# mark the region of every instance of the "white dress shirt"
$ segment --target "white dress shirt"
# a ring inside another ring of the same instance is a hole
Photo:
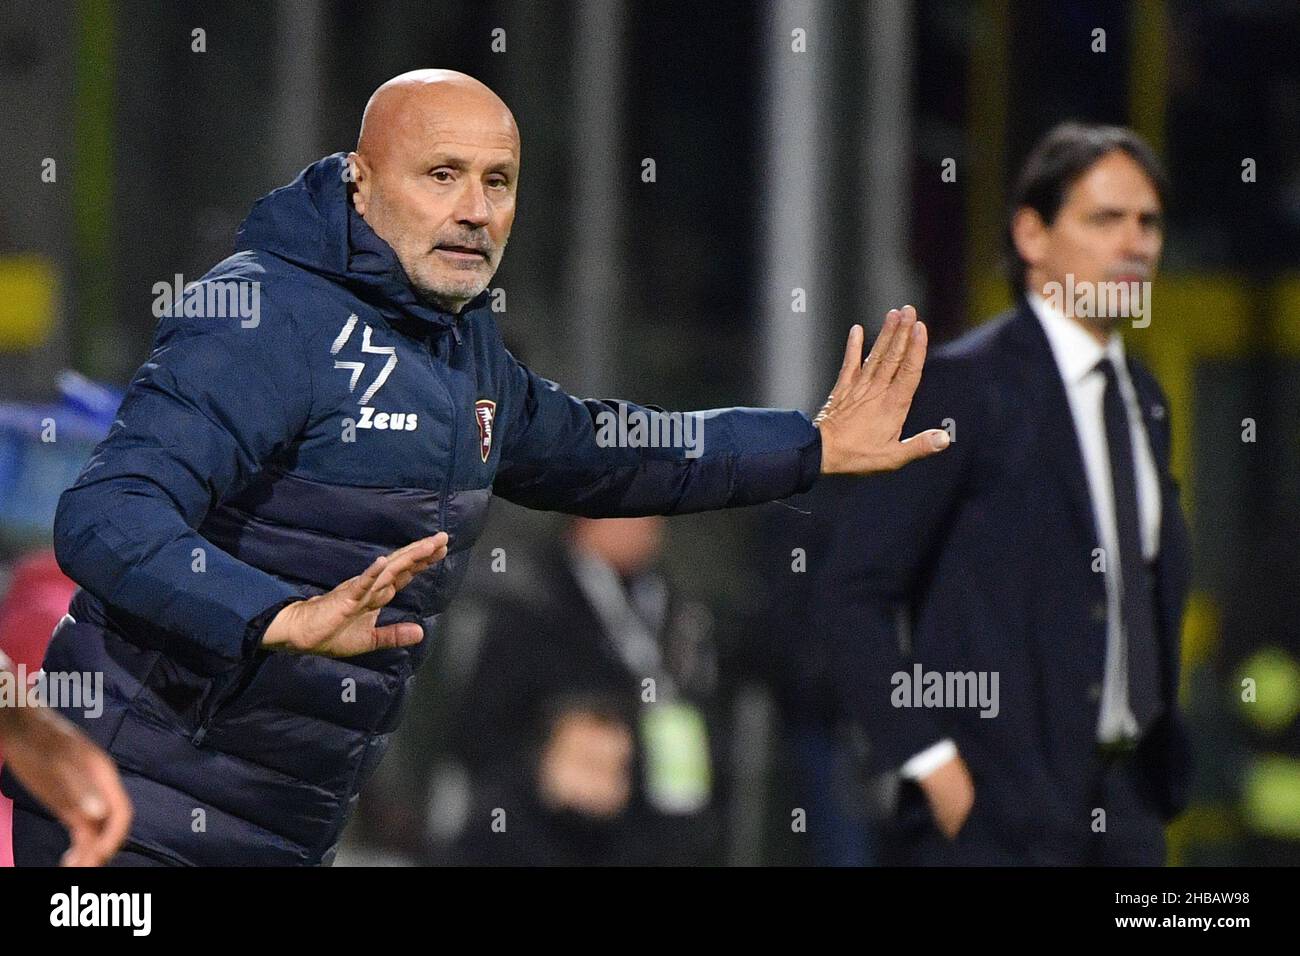
[[[1130,425],[1143,556],[1150,562],[1158,552],[1161,508],[1159,478],[1136,393],[1126,364],[1122,337],[1113,331],[1104,347],[1074,319],[1068,318],[1037,294],[1028,293],[1029,304],[1042,325],[1064,385],[1083,460],[1098,539],[1106,558],[1107,631],[1105,667],[1097,731],[1099,741],[1108,742],[1135,736],[1138,729],[1128,703],[1127,649],[1120,610],[1120,572],[1118,538],[1103,408],[1105,375],[1095,367],[1103,357],[1109,357],[1115,369]],[[956,754],[955,744],[947,738],[909,759],[899,771],[907,779],[921,779]]]

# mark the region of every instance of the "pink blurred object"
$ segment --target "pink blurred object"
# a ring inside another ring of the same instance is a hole
[[[9,589],[0,605],[0,647],[16,667],[23,663],[29,675],[34,674],[40,667],[53,630],[67,610],[76,585],[62,573],[56,562],[53,550],[34,553],[15,564]],[[11,836],[12,801],[0,794],[0,867],[13,866]]]

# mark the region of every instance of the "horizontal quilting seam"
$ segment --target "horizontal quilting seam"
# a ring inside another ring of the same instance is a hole
[[[212,748],[207,748],[212,752],[241,762],[273,774],[283,782],[306,787],[332,799],[337,799],[335,792],[323,788],[311,781],[296,777],[243,756]],[[192,746],[192,740],[177,728],[168,726],[132,708],[131,713],[142,721],[155,729],[160,730]],[[160,780],[150,775],[142,768],[134,767],[133,772],[156,782],[179,790],[196,799],[200,798],[167,781]],[[120,754],[112,754],[120,759]]]

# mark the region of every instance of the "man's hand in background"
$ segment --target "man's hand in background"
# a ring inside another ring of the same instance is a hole
[[[973,782],[968,769],[960,755],[956,755],[918,781],[926,797],[936,824],[948,839],[955,839],[965,824],[973,806],[975,795]]]
[[[111,758],[58,713],[43,707],[15,706],[0,708],[0,746],[5,762],[26,789],[58,818],[69,831],[70,844],[61,861],[64,866],[101,866],[115,855],[127,835],[132,817],[132,808]]]
[[[263,636],[263,648],[333,657],[348,657],[380,649],[413,645],[423,639],[423,627],[412,621],[376,627],[378,613],[418,574],[447,556],[449,537],[444,531],[435,535],[418,540],[374,561],[366,571],[344,582],[328,593],[288,605],[277,614]]]
[[[940,452],[949,445],[949,435],[941,429],[931,429],[900,442],[901,431],[922,373],[927,342],[925,325],[917,320],[915,310],[910,306],[890,311],[866,361],[861,356],[865,332],[859,324],[851,328],[842,366],[833,391],[812,423],[822,431],[822,474],[867,474],[898,469],[909,462]]]

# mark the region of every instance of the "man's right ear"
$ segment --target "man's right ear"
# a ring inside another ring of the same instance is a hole
[[[1038,265],[1045,255],[1047,240],[1047,228],[1037,210],[1026,206],[1018,209],[1012,218],[1011,229],[1012,239],[1017,252],[1024,263],[1031,267]]]
[[[369,178],[364,159],[357,152],[350,152],[346,158],[346,166],[343,173],[345,179],[349,184],[349,192],[356,211],[364,217],[368,200],[369,186]]]

